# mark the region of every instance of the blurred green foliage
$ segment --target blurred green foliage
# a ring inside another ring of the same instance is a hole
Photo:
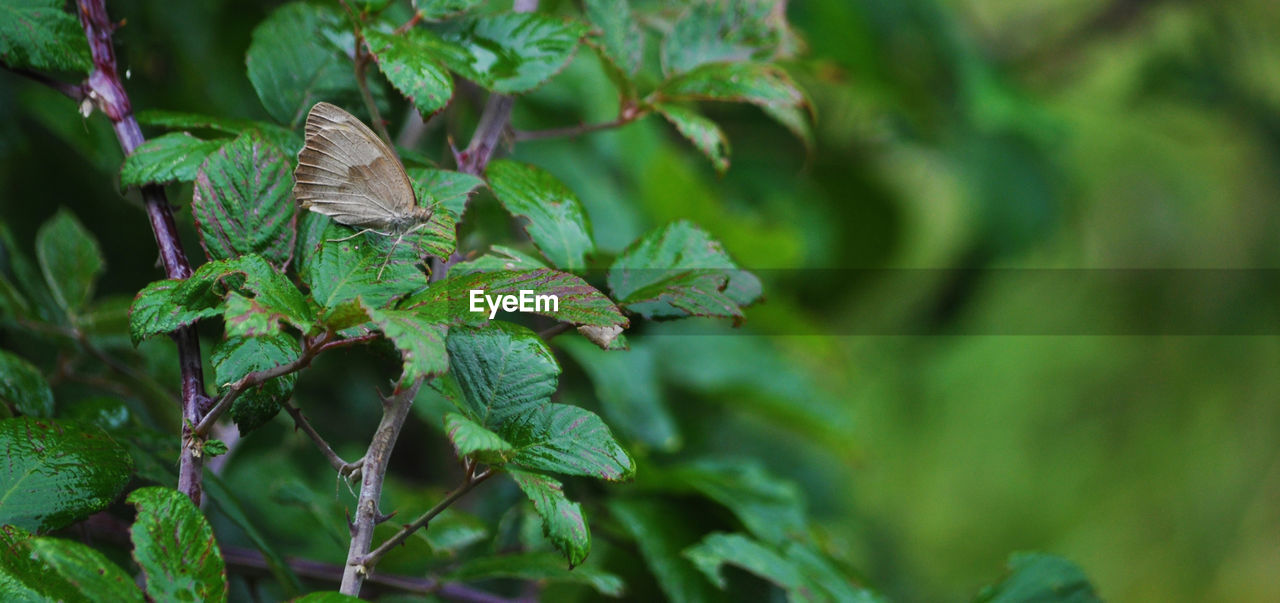
[[[616,253],[643,233],[672,219],[688,219],[713,232],[743,267],[760,271],[767,299],[732,336],[682,335],[680,327],[653,329],[632,343],[675,416],[681,455],[742,455],[798,483],[831,546],[891,599],[964,600],[999,573],[1010,550],[1044,550],[1074,559],[1109,600],[1280,600],[1275,534],[1280,518],[1279,344],[1274,337],[1080,336],[947,336],[947,331],[1027,313],[1054,313],[1059,302],[991,278],[955,284],[942,272],[922,294],[941,336],[843,336],[840,327],[865,307],[903,305],[900,293],[852,279],[814,279],[800,268],[941,267],[1105,268],[1271,268],[1280,258],[1274,234],[1280,213],[1280,17],[1270,0],[1200,3],[1141,0],[1020,2],[1004,0],[805,0],[788,8],[805,53],[787,66],[809,94],[818,115],[812,152],[752,106],[707,107],[732,141],[732,166],[723,177],[659,117],[577,139],[521,142],[514,156],[552,172],[579,195],[603,252]],[[119,194],[120,152],[105,119],[80,120],[71,101],[21,78],[0,71],[0,130],[0,216],[21,249],[33,249],[38,225],[67,207],[96,235],[108,262],[97,296],[131,296],[156,277],[154,244],[135,193]],[[252,29],[274,7],[266,2],[118,2],[110,10],[129,19],[115,37],[134,107],[266,120],[242,63]],[[279,542],[289,553],[339,561],[345,547],[340,498],[331,509],[312,508],[296,490],[333,491],[333,475],[281,418],[242,441],[223,478],[245,487],[246,512],[279,535],[331,530],[334,541]],[[349,459],[377,421],[364,385],[389,378],[387,366],[354,361],[337,352],[299,380],[296,395],[321,432],[354,434],[334,446]],[[594,54],[582,51],[565,73],[517,103],[513,124],[525,130],[615,118],[616,93]],[[423,484],[453,480],[447,443],[425,423],[409,425],[392,461],[391,497],[408,517],[421,511]],[[476,501],[478,516],[508,508],[520,494],[509,484]],[[472,208],[464,235],[503,218],[491,197]],[[610,395],[567,377],[566,400],[606,404]],[[421,150],[443,158],[448,134],[470,130],[452,122],[430,132]],[[142,354],[176,383],[165,342]],[[189,251],[199,249],[187,210],[179,217]],[[502,521],[512,540],[531,519],[513,514]],[[1124,316],[1144,309],[1101,305],[1090,312]],[[218,512],[213,526],[236,543],[226,512]],[[448,555],[451,543],[418,543],[427,554]],[[596,370],[575,351],[566,372]],[[189,185],[171,195],[183,205],[192,198]],[[393,105],[393,125],[414,109]],[[57,397],[76,396],[76,385],[63,383]],[[416,412],[435,417],[428,400]]]

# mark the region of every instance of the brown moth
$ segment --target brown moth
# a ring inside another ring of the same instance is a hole
[[[305,143],[299,154],[295,177],[294,196],[303,208],[329,217],[337,222],[361,230],[345,240],[370,232],[397,238],[378,273],[379,280],[396,247],[405,236],[427,225],[433,213],[431,208],[420,207],[410,179],[391,148],[355,116],[330,103],[319,102],[310,109],[305,124]]]

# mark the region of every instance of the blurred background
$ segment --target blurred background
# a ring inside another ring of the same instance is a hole
[[[811,96],[817,118],[812,151],[752,107],[703,107],[727,129],[734,165],[722,178],[659,117],[574,140],[523,142],[513,155],[554,172],[583,198],[606,257],[654,226],[682,217],[700,224],[765,281],[766,303],[751,309],[745,325],[646,326],[636,333],[626,367],[636,390],[662,398],[680,429],[670,449],[646,453],[658,459],[723,453],[750,456],[800,485],[831,546],[893,600],[963,601],[1000,573],[1010,551],[1043,549],[1077,561],[1109,601],[1280,601],[1280,343],[1273,323],[1236,321],[1265,299],[1230,290],[1193,324],[1166,323],[1150,332],[1123,327],[1153,311],[1151,291],[1126,291],[1123,278],[1097,298],[1028,285],[1035,270],[1120,269],[1229,269],[1245,281],[1280,263],[1280,12],[1273,1],[1195,2],[1168,0],[803,0],[787,8],[806,51],[787,66]],[[81,120],[70,101],[6,72],[0,77],[0,217],[29,251],[37,226],[65,205],[98,236],[110,265],[98,295],[130,296],[158,274],[151,234],[135,197],[117,192],[119,150],[105,119]],[[275,4],[206,0],[195,2],[110,1],[111,15],[128,20],[116,38],[134,107],[267,119],[243,71],[250,32]],[[583,50],[568,71],[518,103],[513,123],[526,130],[614,118],[617,97],[592,53]],[[227,465],[229,483],[262,484],[263,505],[289,498],[281,474],[330,490],[332,477],[282,419],[248,437]],[[387,366],[350,367],[341,359],[302,378],[297,397],[322,430],[368,433],[377,417],[359,410]],[[428,454],[444,455],[446,443],[422,426],[410,429],[394,469],[409,486],[433,476]],[[567,360],[563,397],[586,404],[599,395]],[[1203,271],[1166,279],[1158,298],[1175,305]],[[421,150],[443,160],[446,134],[470,135],[450,122],[432,133]],[[495,219],[496,203],[480,197],[473,224]],[[235,463],[250,451],[269,456],[271,464]],[[1047,331],[1035,327],[1064,313],[1073,319]],[[187,212],[182,212],[190,253],[198,253]],[[170,198],[185,205],[191,190],[175,186]],[[462,88],[454,101],[466,103],[483,95]],[[392,106],[393,129],[405,108]]]

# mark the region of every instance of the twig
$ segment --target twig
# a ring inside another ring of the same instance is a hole
[[[286,400],[281,405],[293,418],[296,428],[300,429],[310,438],[333,468],[341,474],[353,465],[340,458],[328,443],[314,428],[298,408]]]
[[[375,526],[390,517],[381,515],[378,505],[381,498],[385,474],[390,457],[415,396],[423,381],[420,377],[406,388],[396,390],[383,404],[383,416],[363,459],[361,486],[357,502],[354,520],[351,525],[351,538],[340,590],[344,594],[358,596],[364,582],[370,573],[371,565],[366,565],[365,559],[371,545]]]
[[[417,594],[434,594],[449,600],[477,603],[511,603],[515,600],[495,595],[458,583],[444,583],[434,578],[379,573],[369,576],[367,582]],[[297,576],[319,581],[336,582],[340,580],[343,571],[340,565],[307,559],[289,557],[285,561]],[[227,566],[235,568],[260,571],[265,574],[269,572],[269,567],[262,553],[256,550],[222,544],[220,548]]]
[[[330,333],[323,333],[304,342],[304,348],[302,354],[292,362],[259,371],[252,372],[231,384],[228,388],[216,401],[194,428],[193,433],[201,437],[207,435],[211,427],[230,407],[237,397],[250,387],[254,387],[274,378],[297,371],[310,365],[316,356],[327,350],[370,341],[378,336],[369,335],[333,341],[329,341]]]
[[[588,133],[615,128],[628,124],[647,113],[635,110],[629,111],[624,110],[616,119],[605,122],[539,130],[513,130],[512,135],[515,141],[536,140],[541,139],[563,137],[574,138]]]
[[[363,13],[357,14],[345,0],[338,0],[350,17],[354,27],[354,46],[353,50],[354,74],[364,102],[369,113],[375,130],[388,145],[394,150],[393,142],[383,122],[375,101],[368,86],[366,74],[367,66],[372,57],[372,50],[368,47],[362,31]]]
[[[85,98],[92,100],[112,122],[115,132],[126,157],[145,141],[119,77],[111,36],[116,26],[109,20],[103,0],[80,0],[78,15],[88,41],[94,68],[85,84]],[[178,328],[171,334],[178,348],[182,387],[183,445],[180,456],[178,488],[198,505],[201,499],[202,460],[197,443],[191,439],[190,428],[202,419],[208,399],[204,392],[204,382],[199,342],[193,326]],[[182,248],[169,204],[161,186],[149,185],[140,189],[167,278],[186,279],[192,271]]]
[[[22,68],[15,68],[4,65],[7,70],[40,83],[66,96],[78,104],[84,101],[87,95],[85,84],[74,84],[62,81],[51,77],[45,74]]]
[[[469,471],[467,480],[434,506],[410,523],[402,526],[401,530],[391,537],[365,556],[363,563],[367,566],[371,566],[383,557],[388,551],[404,542],[414,532],[424,527],[434,518],[475,487],[493,475],[492,470],[487,470],[479,474],[473,474]]]

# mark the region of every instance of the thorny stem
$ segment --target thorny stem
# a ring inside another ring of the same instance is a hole
[[[406,388],[399,388],[383,402],[383,416],[363,458],[361,486],[357,502],[354,521],[350,525],[351,538],[340,590],[343,594],[358,596],[362,586],[371,571],[365,560],[371,545],[375,526],[390,517],[381,515],[378,505],[382,493],[384,477],[391,454],[422,380],[418,379]]]
[[[475,487],[493,475],[492,469],[477,474],[469,470],[467,477],[463,484],[451,492],[434,506],[410,523],[402,526],[401,530],[366,555],[363,562],[367,567],[371,567],[389,551],[402,543],[414,532],[427,526],[430,521]]]
[[[110,119],[125,156],[130,154],[145,141],[119,77],[111,36],[117,25],[109,21],[104,0],[79,0],[78,14],[88,42],[94,67],[83,87],[85,95]],[[204,382],[199,342],[193,326],[176,329],[171,335],[178,347],[182,386],[183,446],[180,456],[178,488],[199,506],[201,499],[201,483],[203,463],[197,443],[191,437],[191,427],[201,421],[209,400],[204,391]],[[182,249],[170,206],[162,188],[155,185],[141,187],[141,192],[167,278],[182,279],[191,276],[191,267]]]

